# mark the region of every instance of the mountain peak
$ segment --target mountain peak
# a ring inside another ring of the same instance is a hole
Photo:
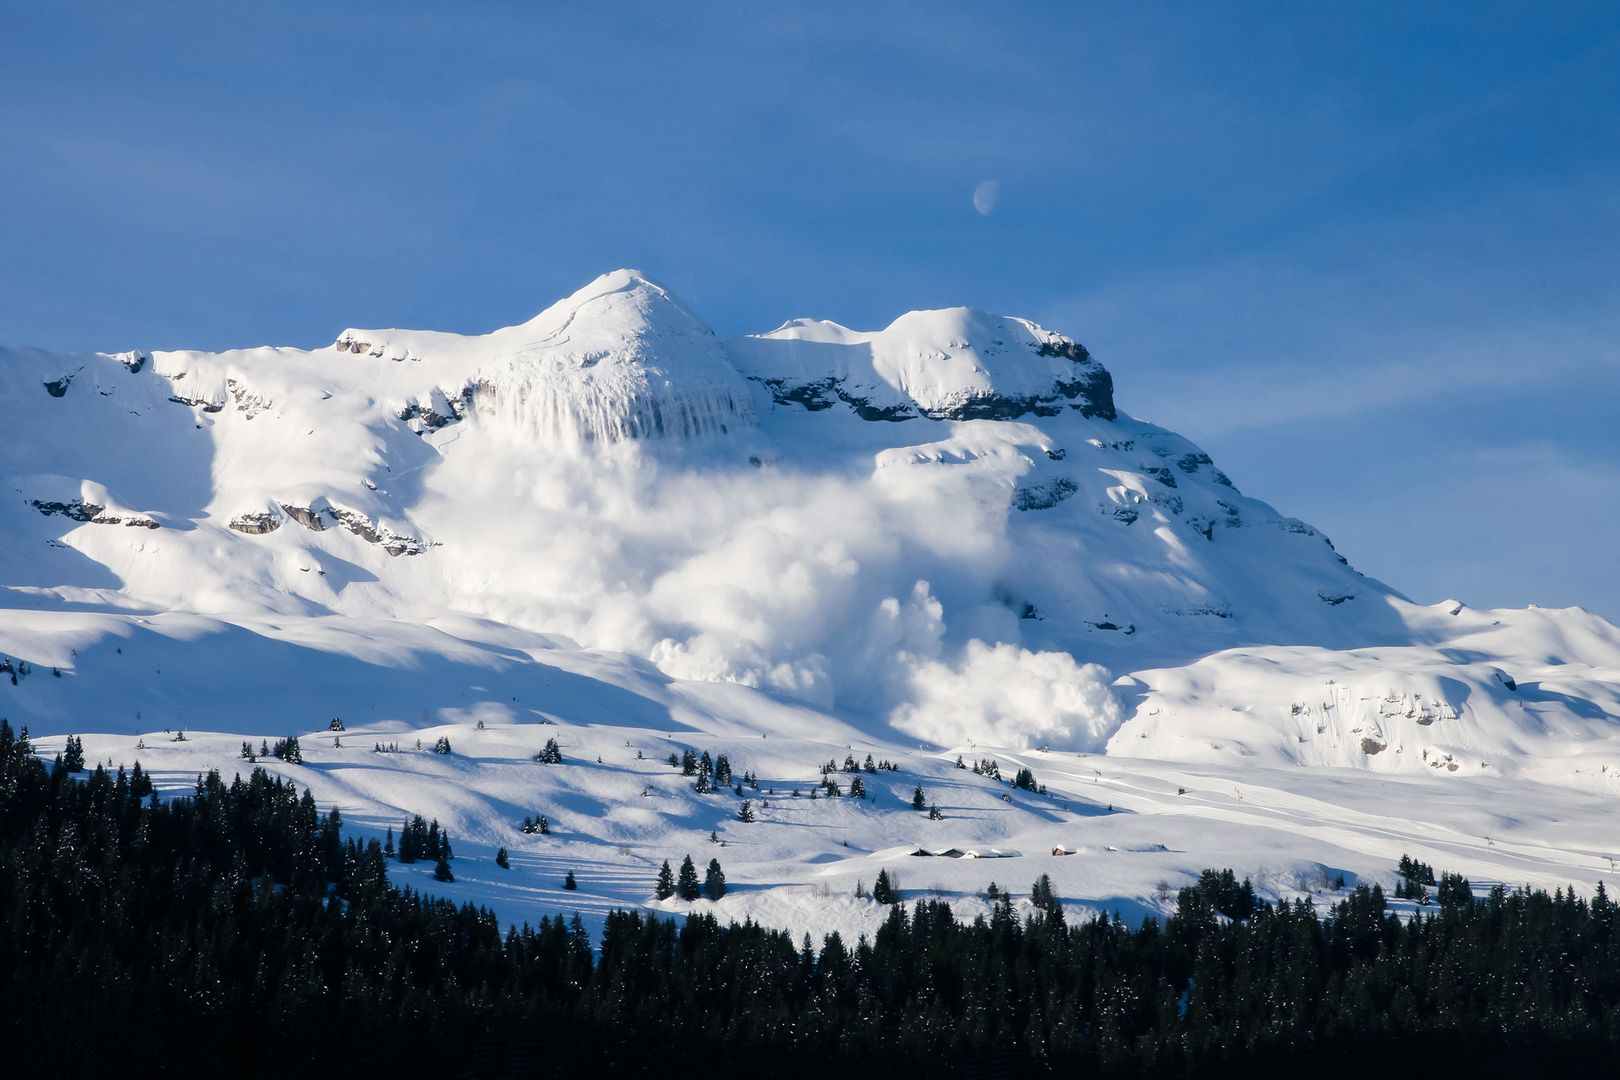
[[[725,346],[740,370],[768,387],[779,404],[795,403],[814,410],[843,401],[867,419],[898,420],[920,415],[938,419],[1014,418],[1028,414],[1053,415],[1066,407],[1108,421],[1116,417],[1111,376],[1079,343],[1022,318],[999,316],[968,307],[908,311],[880,331],[856,331],[829,321],[792,319],[769,333],[732,340]]]
[[[695,320],[696,316],[664,287],[638,270],[631,268],[620,268],[602,274],[566,297],[549,306],[529,322],[534,322],[559,309],[573,310],[596,301],[618,294],[643,295],[652,303],[665,302],[679,309]]]

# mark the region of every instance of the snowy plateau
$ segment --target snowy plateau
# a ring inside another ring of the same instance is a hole
[[[1071,912],[1156,913],[1203,867],[1233,867],[1269,898],[1332,894],[1361,880],[1391,884],[1402,852],[1485,885],[1616,885],[1614,807],[1620,795],[1620,630],[1582,609],[1476,610],[1457,600],[1426,607],[1357,572],[1318,530],[1249,497],[1188,439],[1126,414],[1109,371],[1074,340],[1025,320],[963,309],[910,312],[874,333],[804,318],[755,336],[723,341],[667,291],[633,271],[607,274],[523,324],[480,335],[348,328],[327,348],[71,355],[0,348],[0,715],[29,728],[47,758],[79,734],[90,762],[141,763],[168,793],[187,792],[202,770],[245,771],[240,746],[299,735],[304,762],[260,761],[341,810],[348,829],[375,837],[420,813],[453,837],[455,882],[433,882],[431,863],[391,868],[397,882],[486,905],[511,922],[577,910],[594,922],[613,907],[688,908],[651,896],[663,860],[720,858],[731,890],[701,909],[812,933],[869,931],[884,911],[855,893],[887,868],[908,899],[938,893],[971,918],[992,879],[1020,893],[1046,872]],[[758,785],[699,794],[669,755],[720,753]],[[956,766],[958,758],[1032,770],[1044,794]],[[898,766],[860,774],[866,798],[850,799],[846,757]],[[829,760],[845,797],[819,790]],[[541,813],[550,835],[524,833],[522,819]],[[534,760],[555,738],[563,764]],[[912,808],[917,787],[940,816]],[[1001,858],[914,856],[946,850]]]

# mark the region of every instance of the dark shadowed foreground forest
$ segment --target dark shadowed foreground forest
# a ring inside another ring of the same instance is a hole
[[[872,940],[815,942],[755,925],[722,926],[702,915],[677,923],[632,912],[612,914],[598,943],[573,919],[504,929],[492,914],[391,887],[381,847],[344,837],[337,813],[321,814],[309,794],[260,770],[228,782],[212,773],[187,797],[160,801],[140,770],[84,773],[42,763],[8,725],[0,724],[0,1001],[7,1075],[279,1074],[537,1075],[1231,1076],[1271,1068],[1339,1070],[1354,1065],[1492,1076],[1595,1066],[1608,1073],[1620,1052],[1620,917],[1610,898],[1497,890],[1476,899],[1460,879],[1445,877],[1434,910],[1403,921],[1388,913],[1380,889],[1359,887],[1333,907],[1261,903],[1229,874],[1211,873],[1181,893],[1173,916],[1133,927],[1106,918],[1066,924],[1057,899],[1037,888],[1037,915],[1020,919],[1004,897],[989,920],[960,923],[944,902],[895,903]]]

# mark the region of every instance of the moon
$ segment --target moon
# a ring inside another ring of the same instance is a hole
[[[999,194],[999,183],[994,180],[986,180],[977,186],[973,193],[972,202],[975,209],[981,216],[987,216],[994,210]]]

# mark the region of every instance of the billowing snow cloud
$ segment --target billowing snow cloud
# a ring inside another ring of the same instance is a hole
[[[1068,653],[1035,652],[1007,643],[991,645],[975,640],[968,643],[957,662],[923,661],[910,672],[912,700],[895,708],[890,719],[896,728],[933,743],[950,744],[967,740],[1001,746],[1051,745],[1081,751],[1100,751],[1123,720],[1120,707],[1109,687],[1109,672],[1095,664],[1079,664]]]

